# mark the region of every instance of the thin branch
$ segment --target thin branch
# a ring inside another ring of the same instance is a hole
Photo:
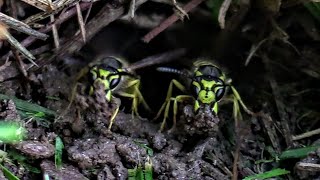
[[[80,28],[81,35],[84,43],[85,41],[86,43],[86,33],[85,26],[81,10],[79,3],[76,3],[76,7],[77,13],[78,21]]]
[[[66,21],[72,17],[76,14],[76,9],[75,7],[67,11],[63,14],[62,13],[59,17],[54,23],[44,27],[38,31],[44,33],[51,31],[53,24],[57,25],[57,26],[61,24]],[[22,46],[27,47],[29,46],[37,40],[35,37],[29,36],[31,37],[28,37],[21,42]],[[91,3],[81,3],[80,5],[82,10],[84,10],[88,9],[91,5]],[[6,55],[1,58],[1,60],[4,60],[9,57],[12,56],[12,52],[11,51],[6,54]]]
[[[15,29],[16,30],[27,34],[35,37],[39,39],[46,40],[48,37],[49,36],[45,34],[37,31],[31,28],[26,24],[11,17],[4,14],[0,12],[0,21],[1,21],[7,25],[11,28]]]
[[[87,33],[86,36],[87,40],[89,40],[98,32],[103,28],[112,22],[120,18],[124,13],[125,12],[124,7],[120,7],[116,9],[111,8],[109,4],[106,4],[94,18],[86,24],[85,28]],[[71,40],[65,43],[58,54],[58,56],[62,56],[66,54],[73,54],[73,53],[78,51],[83,47],[85,43],[78,40],[81,38],[81,34],[76,34]],[[136,3],[136,9],[142,4],[146,2],[148,0],[137,0]]]
[[[59,49],[60,45],[58,32],[57,28],[55,24],[53,24],[52,27],[52,32],[54,40],[55,48],[58,49]],[[49,16],[51,17],[50,18],[51,22],[54,22],[55,19],[53,14]]]
[[[292,137],[293,140],[299,140],[309,137],[320,134],[320,128],[310,131],[304,133],[299,135],[293,136]]]
[[[224,1],[221,6],[219,11],[218,20],[219,24],[221,29],[224,29],[225,27],[225,19],[227,11],[228,10],[230,5],[232,1],[233,0],[224,0]]]
[[[175,14],[173,14],[164,21],[157,27],[153,29],[141,39],[146,43],[150,42],[152,39],[164,30],[166,29],[178,20],[180,18]],[[182,8],[186,13],[190,11],[196,7],[202,2],[205,0],[192,0],[188,3]]]

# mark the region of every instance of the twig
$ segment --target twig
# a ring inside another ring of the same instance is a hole
[[[50,46],[51,45],[48,44],[44,45],[38,48],[31,50],[29,51],[34,55],[38,55],[43,53],[49,50],[50,50]]]
[[[24,47],[8,32],[7,28],[4,24],[0,24],[0,39],[4,39],[8,41],[11,45],[12,46],[22,53],[27,59],[36,65],[37,64],[32,60],[36,58]]]
[[[299,135],[293,136],[292,137],[293,140],[299,140],[309,137],[320,134],[320,128],[315,130],[309,131]]]
[[[70,10],[65,12],[65,13],[60,15],[58,19],[54,22],[55,26],[56,24],[57,26],[66,21],[72,17],[76,14],[76,9],[75,7],[71,9]],[[29,46],[36,41],[36,38],[31,36],[22,41],[21,43],[24,47],[28,47]],[[46,26],[43,28],[38,31],[44,33],[51,31],[53,24],[49,24],[51,25]],[[82,10],[85,10],[89,8],[91,4],[92,3],[81,3],[80,5]],[[12,56],[12,52],[11,51],[6,54],[6,55],[1,58],[1,60],[4,60],[9,57]]]
[[[269,137],[271,143],[276,152],[279,153],[281,152],[281,148],[279,140],[277,135],[275,126],[273,121],[270,115],[262,112],[258,112],[256,115],[257,117],[261,117],[262,123]]]
[[[56,7],[51,5],[53,4],[51,3],[46,0],[21,0],[24,2],[43,11],[48,11],[56,9]]]
[[[123,15],[125,11],[123,7],[118,7],[120,8],[116,9],[111,8],[109,4],[106,4],[100,11],[92,20],[88,22],[86,26],[86,30],[87,36],[86,35],[87,40],[89,40],[98,32],[103,28]],[[58,56],[62,56],[66,54],[73,54],[73,53],[78,51],[82,48],[85,43],[81,41],[79,41],[81,34],[76,34],[70,41],[66,42],[58,53],[57,52]],[[148,0],[137,0],[136,3],[136,8],[142,4]]]
[[[9,61],[9,59],[7,59],[4,64],[0,66],[0,72],[7,68],[9,66],[10,66],[12,61]]]
[[[250,49],[249,54],[245,61],[245,65],[246,67],[249,63],[251,59],[255,54],[256,52],[260,47],[260,46],[268,40],[268,38],[266,38],[264,39],[258,42],[260,43],[256,44],[252,44],[251,48]]]
[[[150,42],[152,39],[164,30],[170,26],[178,20],[180,18],[175,14],[173,14],[164,21],[157,27],[153,29],[141,39],[146,43]],[[202,2],[205,0],[191,0],[190,2],[185,5],[182,9],[186,12],[188,12],[195,8],[196,7]]]
[[[57,28],[55,24],[53,24],[52,27],[52,32],[54,40],[55,48],[58,49],[59,49],[60,45],[58,32]],[[51,17],[50,18],[51,22],[54,22],[55,19],[53,14],[49,16]]]
[[[232,1],[233,0],[224,0],[224,1],[221,6],[219,11],[218,20],[219,24],[221,29],[224,29],[225,27],[225,18],[227,11],[228,10],[230,5]]]
[[[155,14],[149,15],[139,14],[135,14],[134,18],[133,19],[129,16],[124,16],[121,18],[121,22],[122,21],[135,24],[136,25],[140,28],[152,29],[153,28],[157,27],[160,23],[161,22],[166,18],[164,15]]]
[[[270,85],[275,98],[274,98],[279,116],[280,117],[280,121],[282,128],[283,133],[286,143],[288,147],[292,147],[293,145],[292,135],[291,134],[288,122],[289,122],[289,118],[287,114],[284,106],[283,101],[281,94],[278,89],[279,89],[277,83],[273,77],[271,68],[269,65],[269,60],[266,54],[262,54],[262,56],[261,56],[264,63],[268,72],[269,80]]]
[[[86,43],[86,35],[85,26],[81,10],[79,3],[76,3],[76,7],[77,13],[78,21],[80,28],[81,35],[84,43],[85,41]]]
[[[186,54],[186,50],[182,48],[181,49],[177,49],[170,51],[150,56],[147,57],[141,60],[136,63],[131,64],[129,68],[127,68],[128,72],[133,71],[140,68],[144,66],[156,65],[156,64],[168,62],[174,59],[177,59],[181,57]]]
[[[16,51],[18,50],[13,50],[14,56],[15,58],[19,69],[23,75],[23,76],[27,78],[28,76],[28,74],[24,67],[24,63],[22,61],[21,57],[20,57],[18,52]]]
[[[235,127],[235,146],[236,148],[234,153],[234,157],[232,173],[232,180],[237,180],[238,178],[238,166],[240,150],[241,146],[241,142],[242,138],[241,138],[239,122],[242,121],[242,116],[241,116],[239,104],[237,100],[234,100],[233,103],[233,117],[235,121],[234,127]],[[235,99],[235,98],[236,97],[232,98]]]
[[[4,14],[0,12],[0,21],[1,21],[7,25],[11,28],[15,29],[16,30],[27,34],[35,37],[39,39],[46,40],[48,37],[49,36],[45,34],[37,31],[31,28],[26,24],[11,17]]]
[[[84,20],[84,24],[86,24],[88,19],[91,12],[92,6],[92,2],[89,7]]]

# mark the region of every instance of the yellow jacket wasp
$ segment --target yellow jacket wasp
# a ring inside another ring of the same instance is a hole
[[[163,72],[172,73],[180,75],[183,79],[185,86],[174,78],[170,83],[165,101],[158,112],[156,118],[159,118],[163,111],[164,111],[163,119],[160,130],[161,131],[163,130],[167,119],[168,118],[171,101],[173,101],[173,126],[170,131],[174,130],[177,121],[176,119],[178,108],[178,103],[188,100],[194,101],[193,108],[195,113],[199,112],[200,109],[204,110],[209,108],[215,117],[218,113],[218,102],[223,98],[226,91],[229,86],[233,92],[234,102],[238,106],[234,106],[234,115],[236,116],[240,115],[239,112],[239,102],[246,112],[251,113],[244,104],[241,99],[239,94],[236,90],[231,84],[231,80],[227,79],[224,73],[215,64],[208,60],[198,60],[193,63],[193,67],[189,70],[185,71],[172,68],[168,67],[161,67],[157,68],[158,71]],[[172,97],[172,92],[174,86],[186,94]],[[187,85],[190,88],[186,88]]]
[[[132,99],[132,114],[139,116],[138,109],[138,105],[141,103],[147,110],[149,107],[145,101],[140,91],[140,81],[139,77],[135,74],[135,70],[145,67],[154,65],[162,63],[176,59],[181,56],[185,53],[185,49],[178,49],[171,51],[151,56],[143,59],[135,63],[129,65],[125,60],[117,57],[111,56],[103,56],[99,58],[91,63],[85,68],[80,72],[76,79],[77,84],[80,79],[86,75],[89,82],[89,86],[86,89],[89,95],[93,94],[95,90],[94,84],[99,83],[103,85],[105,93],[105,98],[107,102],[112,102],[114,95],[130,98]],[[111,130],[112,125],[119,110],[119,104],[116,108],[112,114],[108,128],[108,130]],[[69,106],[70,107],[76,93],[77,85],[75,85],[72,91],[71,100]]]

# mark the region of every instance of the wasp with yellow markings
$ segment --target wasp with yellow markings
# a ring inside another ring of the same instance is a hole
[[[83,69],[77,77],[77,82],[86,75],[89,82],[89,86],[87,86],[86,91],[89,95],[93,95],[97,89],[95,84],[101,84],[105,95],[105,102],[112,102],[115,96],[128,98],[132,99],[132,106],[131,104],[132,115],[139,116],[138,107],[141,103],[148,111],[150,109],[140,91],[140,80],[135,71],[137,69],[162,63],[175,59],[181,56],[185,53],[185,49],[179,49],[155,55],[143,59],[132,64],[128,64],[124,59],[118,57],[112,56],[103,56],[89,64],[89,66]],[[118,113],[120,105],[116,103],[116,107],[109,121],[108,130],[111,130],[112,125]],[[74,97],[76,92],[77,86],[73,87],[72,99]]]
[[[157,68],[158,71],[163,72],[172,73],[180,75],[183,80],[183,84],[178,81],[179,80],[174,79],[171,81],[168,89],[166,99],[158,112],[156,118],[159,118],[164,111],[163,118],[160,130],[161,131],[164,129],[169,113],[171,102],[173,102],[173,126],[170,131],[174,130],[177,122],[176,118],[178,111],[178,103],[181,103],[185,101],[192,101],[194,113],[206,118],[210,117],[213,125],[220,121],[216,119],[218,112],[218,103],[224,96],[228,88],[232,89],[235,106],[234,107],[234,115],[239,115],[239,103],[247,112],[251,113],[244,104],[235,88],[231,84],[231,79],[226,78],[225,74],[221,70],[221,69],[212,62],[208,60],[198,60],[193,63],[191,70],[180,70],[169,67],[161,67]],[[185,94],[172,97],[172,92],[174,87],[178,88],[181,91]],[[208,126],[208,122],[203,121],[201,125],[194,125],[198,127],[198,128]],[[188,86],[190,88],[185,88]]]

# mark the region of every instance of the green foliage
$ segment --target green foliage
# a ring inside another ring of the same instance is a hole
[[[320,3],[318,2],[306,2],[308,3],[304,3],[304,5],[315,18],[320,22]]]
[[[151,161],[150,156],[153,156],[153,150],[145,144],[142,143],[137,141],[134,141],[137,145],[145,149],[146,149],[148,156],[144,165],[144,167],[143,168],[139,162],[139,165],[137,166],[133,169],[128,169],[128,179],[131,180],[153,180],[153,166]]]
[[[16,176],[10,171],[5,167],[4,166],[0,164],[0,167],[3,173],[8,180],[18,180],[20,179]]]
[[[315,151],[319,148],[320,148],[320,145],[316,145],[318,146],[310,146],[302,148],[293,149],[287,150],[281,153],[281,155],[279,157],[280,160],[288,159],[293,158],[302,158],[307,156],[310,152]]]
[[[147,162],[145,164],[144,169],[140,164],[133,169],[128,169],[128,180],[153,180],[153,172],[151,160],[148,158]]]
[[[12,143],[14,142],[21,141],[25,135],[26,130],[19,124],[14,122],[0,122],[0,141],[4,143]]]
[[[216,23],[218,24],[218,19],[219,13],[221,6],[224,1],[225,0],[208,0],[210,1],[206,1],[207,6],[211,9],[212,15]]]
[[[259,180],[275,177],[283,175],[288,174],[291,172],[284,169],[276,168],[278,169],[274,169],[270,171],[268,171],[263,173],[250,176],[247,177],[242,180],[254,180],[259,179]]]
[[[10,158],[11,159],[16,161],[20,164],[30,172],[37,174],[41,173],[41,170],[38,168],[31,165],[30,163],[32,163],[32,160],[20,153],[14,150],[10,150],[9,152],[8,150],[8,155]]]
[[[58,136],[56,137],[55,146],[55,165],[57,169],[61,169],[62,165],[62,153],[64,146],[64,145],[60,137]]]
[[[34,118],[42,119],[44,118],[49,119],[53,119],[56,114],[55,112],[49,109],[43,107],[39,105],[22,100],[15,97],[11,97],[3,94],[0,94],[0,100],[6,100],[10,99],[14,102],[19,113],[22,117],[28,117],[32,114]]]
[[[134,143],[143,148],[147,151],[148,156],[153,156],[153,152],[152,148],[148,147],[147,145],[142,143],[138,141],[134,141]]]

